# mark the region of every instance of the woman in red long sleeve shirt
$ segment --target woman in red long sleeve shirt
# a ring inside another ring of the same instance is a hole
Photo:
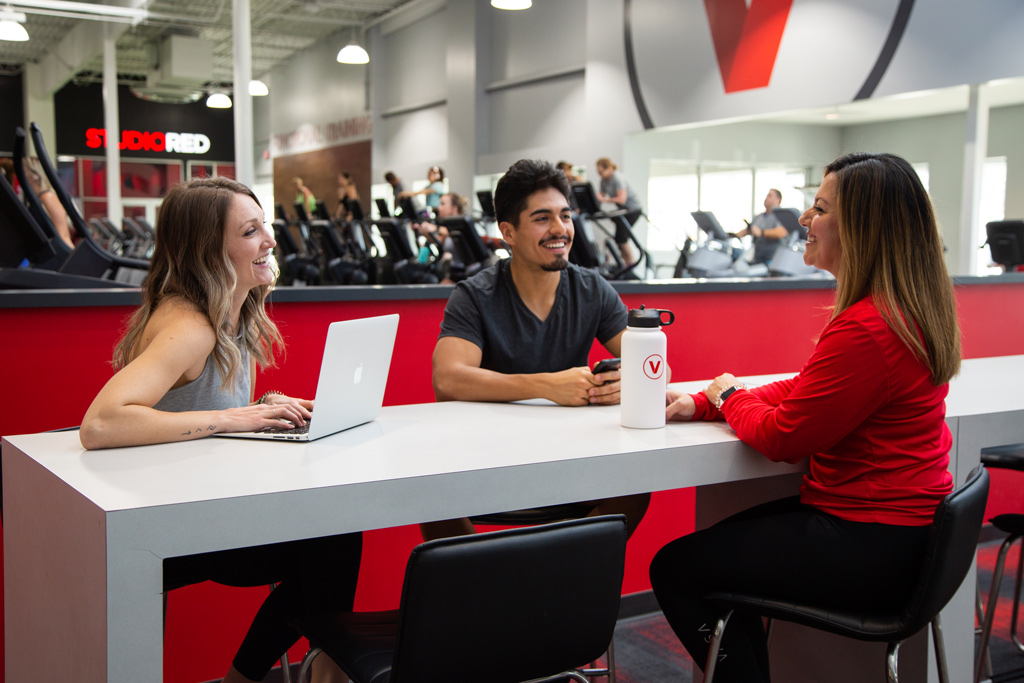
[[[884,606],[905,597],[916,579],[934,510],[953,487],[947,468],[951,436],[944,419],[948,380],[959,371],[960,343],[954,297],[931,204],[914,170],[905,160],[889,154],[851,154],[829,164],[813,205],[800,219],[809,232],[804,262],[832,273],[837,281],[836,305],[810,359],[795,378],[748,390],[730,374],[723,374],[697,395],[669,395],[669,420],[726,419],[739,438],[774,461],[810,461],[798,496],[761,505],[666,545],[651,562],[651,584],[668,621],[697,663],[704,665],[708,647],[704,637],[720,614],[700,597],[721,588],[781,599],[808,600],[829,608]],[[766,639],[759,616],[737,612],[723,641],[723,659],[716,673],[721,681],[769,681]]]

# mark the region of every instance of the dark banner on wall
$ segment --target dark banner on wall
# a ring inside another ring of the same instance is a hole
[[[77,85],[70,82],[55,95],[56,145],[59,154],[83,156],[104,156],[107,142],[118,142],[122,158],[175,159],[186,161],[234,162],[233,110],[207,108],[203,100],[190,104],[161,104],[138,99],[125,85],[119,88],[119,114],[121,131],[114,135],[108,135],[104,128],[102,88],[101,84]]]
[[[0,153],[12,153],[15,127],[20,126],[24,127],[23,106],[23,81],[22,74],[16,75],[0,75],[0,117]]]

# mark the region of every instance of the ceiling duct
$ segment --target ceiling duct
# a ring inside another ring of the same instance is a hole
[[[213,79],[213,43],[199,38],[180,35],[168,35],[163,38],[159,46],[157,64],[156,68],[148,73],[145,87],[133,87],[131,92],[142,99],[164,103],[189,103],[197,101],[204,93],[204,86]]]

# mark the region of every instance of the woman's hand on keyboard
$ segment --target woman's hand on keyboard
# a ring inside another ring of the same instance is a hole
[[[268,405],[289,405],[294,406],[305,419],[310,418],[314,403],[312,400],[294,398],[281,394],[267,394],[262,398],[262,403]]]
[[[278,428],[303,425],[311,415],[310,410],[304,406],[312,402],[289,399],[281,402],[257,404],[221,411],[221,428],[216,431],[225,432],[235,432],[256,431],[267,428]]]

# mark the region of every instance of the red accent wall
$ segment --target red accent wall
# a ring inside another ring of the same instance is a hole
[[[827,319],[832,293],[824,289],[726,292],[660,292],[622,295],[628,307],[668,308],[676,314],[676,323],[665,329],[669,340],[668,360],[676,381],[707,378],[726,371],[739,375],[793,371],[799,369],[812,350],[816,336]],[[31,433],[78,424],[91,399],[113,373],[108,360],[131,307],[90,307],[86,308],[0,309],[0,356],[6,360],[4,390],[0,392],[0,435]],[[275,368],[257,378],[257,393],[273,388],[294,395],[313,395],[328,322],[397,312],[401,317],[385,403],[389,405],[432,401],[430,359],[443,311],[444,300],[421,300],[274,304],[270,310],[286,339],[287,353]],[[177,590],[170,593],[165,643],[165,681],[178,683],[221,678],[266,590],[229,588],[207,583]],[[1024,354],[1024,284],[984,284],[957,287],[965,357]],[[625,594],[648,589],[647,568],[655,552],[667,542],[693,529],[693,490],[656,492],[647,516],[628,545]],[[420,540],[415,526],[367,532],[356,609],[376,609],[396,606],[408,551]],[[1011,475],[995,471],[989,509],[991,514],[1021,507],[1020,486]],[[592,361],[607,355],[599,346],[592,354]],[[295,648],[291,656],[301,658],[301,648]]]

